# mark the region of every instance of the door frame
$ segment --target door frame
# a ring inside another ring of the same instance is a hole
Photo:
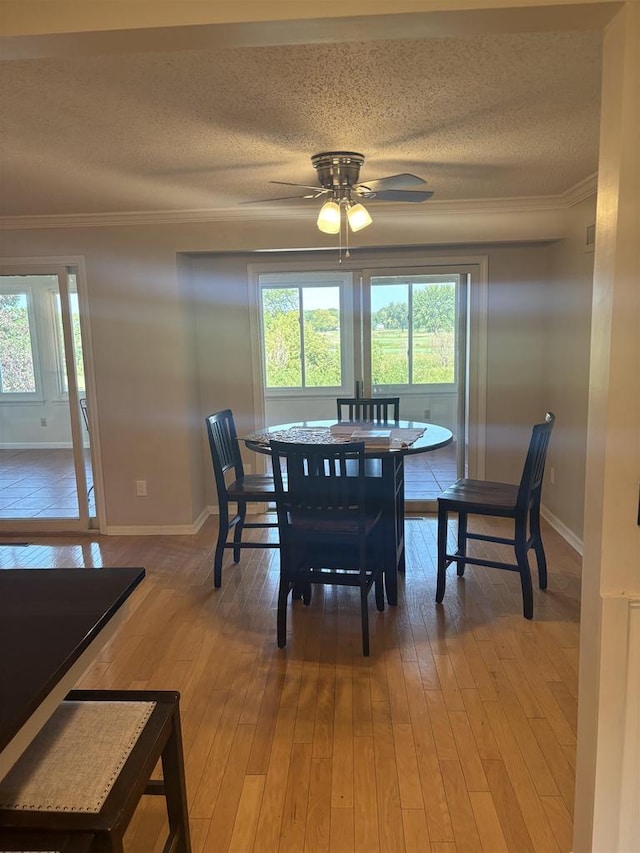
[[[488,284],[488,255],[446,255],[419,257],[409,253],[406,257],[372,259],[367,257],[358,265],[352,260],[345,269],[353,273],[355,281],[367,269],[383,275],[384,270],[424,269],[436,267],[459,268],[473,267],[476,274],[469,285],[468,308],[467,373],[466,456],[469,476],[476,479],[484,479],[486,470],[486,426],[487,358]],[[288,260],[247,265],[251,339],[252,379],[255,429],[265,427],[265,408],[261,338],[259,319],[259,277],[261,273],[335,272],[335,266],[330,266],[325,257],[319,257],[317,262]]]
[[[0,519],[0,531],[15,530],[18,520],[20,533],[37,533],[86,531],[96,526],[100,530],[104,528],[103,476],[100,466],[100,443],[99,424],[95,408],[96,392],[92,340],[89,318],[86,268],[84,256],[49,256],[45,257],[10,257],[0,259],[0,275],[54,275],[58,277],[61,297],[68,292],[68,275],[75,272],[78,301],[86,390],[90,421],[92,426],[90,448],[96,510],[96,520],[89,516],[88,507],[86,479],[84,475],[83,426],[79,405],[72,345],[70,319],[65,304],[69,301],[62,298],[62,319],[65,336],[64,344],[67,367],[71,436],[78,495],[79,517],[60,519]]]

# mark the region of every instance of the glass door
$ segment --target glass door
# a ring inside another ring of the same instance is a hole
[[[29,272],[4,268],[0,277],[0,530],[45,532],[88,529],[94,512],[93,481],[88,432],[82,417],[81,401],[86,400],[84,360],[76,275],[73,269],[49,267],[44,271]]]
[[[434,511],[437,494],[467,472],[470,328],[469,320],[472,284],[480,276],[477,263],[452,267],[387,268],[333,272],[306,271],[258,272],[255,278],[258,325],[254,338],[261,346],[254,359],[255,375],[262,391],[264,425],[336,418],[336,396],[400,396],[400,418],[445,426],[454,432],[454,443],[440,450],[406,457],[406,497],[412,511]]]
[[[405,495],[413,511],[434,510],[437,495],[465,472],[466,363],[468,274],[459,270],[428,272],[424,269],[393,271],[364,270],[362,294],[362,386],[364,396],[400,396],[400,418],[445,426],[454,433],[453,444],[437,451],[408,457],[405,461]]]

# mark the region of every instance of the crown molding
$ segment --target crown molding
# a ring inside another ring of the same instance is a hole
[[[576,184],[560,196],[565,207],[571,207],[597,194],[598,177],[598,173],[596,172]]]
[[[260,209],[247,206],[228,208],[144,211],[51,215],[15,216],[0,217],[0,228],[4,230],[171,225],[189,223],[232,222],[239,221],[263,221],[267,219],[316,219],[317,207],[307,206],[279,206],[266,209],[263,204]],[[595,194],[597,190],[597,174],[593,174],[561,194],[548,196],[475,199],[448,201],[431,200],[419,209],[412,205],[386,204],[377,210],[377,216],[390,214],[394,217],[407,217],[425,219],[446,215],[485,214],[564,210]]]

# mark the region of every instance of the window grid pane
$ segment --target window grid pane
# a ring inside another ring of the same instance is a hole
[[[266,286],[261,287],[265,372],[266,389],[284,388],[288,389],[342,387],[341,290],[339,286],[309,286],[299,285],[290,287]]]
[[[447,384],[455,382],[455,362],[456,342],[455,338],[456,294],[456,285],[452,282],[413,284],[413,380],[415,384]]]
[[[340,321],[340,292],[338,287],[328,287],[302,287],[304,356],[305,376],[305,387],[341,387],[341,344]]]
[[[27,293],[0,293],[0,388],[2,393],[35,393],[36,389],[32,340],[31,335]]]
[[[442,281],[407,280],[391,283],[388,277],[381,277],[378,281],[371,279],[371,341],[372,383],[377,386],[454,384],[456,380],[456,308],[457,290],[455,281]]]
[[[408,358],[409,338],[409,289],[407,284],[377,284],[372,281],[371,294],[371,368],[373,385],[396,385],[409,383],[409,362]]]
[[[262,288],[263,327],[265,358],[265,375],[267,388],[287,387],[302,387],[302,371],[300,327],[300,294],[298,288],[269,288]]]

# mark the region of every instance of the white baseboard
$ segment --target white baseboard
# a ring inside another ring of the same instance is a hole
[[[117,535],[121,536],[138,535],[193,535],[197,533],[210,515],[209,509],[205,508],[198,517],[192,524],[178,525],[145,525],[135,526],[121,525],[119,526],[107,525],[102,532],[107,535]]]
[[[576,536],[571,530],[543,505],[541,508],[541,515],[565,540],[581,557],[583,554],[583,541]]]
[[[72,450],[72,444],[67,441],[65,442],[6,442],[0,444],[0,450],[38,450],[61,449]]]

